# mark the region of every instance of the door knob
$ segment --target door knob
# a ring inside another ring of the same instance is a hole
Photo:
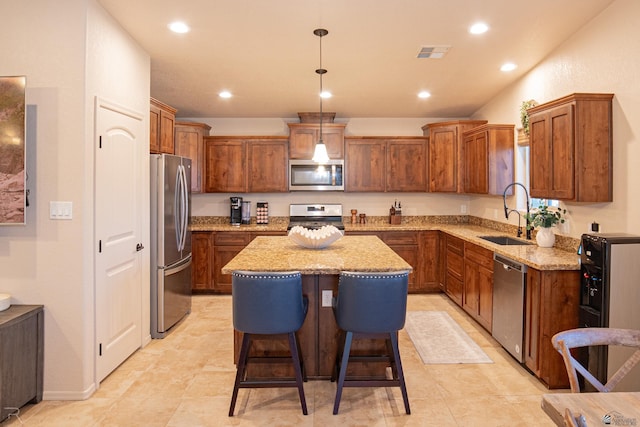
[[[136,246],[136,251],[140,251],[145,248],[144,247],[142,244],[142,243],[138,243]]]

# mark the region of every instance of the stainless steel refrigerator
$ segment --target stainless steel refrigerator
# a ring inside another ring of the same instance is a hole
[[[151,332],[152,338],[163,338],[170,330],[175,325],[191,311],[191,272],[192,268],[191,233],[188,228],[190,215],[191,159],[165,154],[152,154],[150,159],[151,207]]]

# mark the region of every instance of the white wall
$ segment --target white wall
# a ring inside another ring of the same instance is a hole
[[[27,75],[27,187],[30,193],[25,226],[0,227],[0,291],[12,294],[12,303],[27,304],[43,304],[45,308],[45,342],[44,399],[80,399],[88,396],[94,388],[93,249],[93,187],[93,95],[98,94],[124,103],[136,98],[135,107],[148,112],[149,63],[146,56],[121,35],[122,31],[102,13],[95,0],[67,0],[63,8],[59,3],[46,0],[31,0],[27,2],[0,2],[0,13],[4,18],[0,30],[0,75]],[[48,219],[49,201],[73,201],[73,219],[64,221]],[[97,56],[117,65],[106,75],[87,76],[96,69]],[[87,30],[87,24],[96,25],[95,30]],[[92,43],[91,52],[87,51],[87,42]],[[110,43],[95,43],[101,40]]]
[[[150,89],[150,57],[95,0],[89,0],[89,7],[87,22],[86,74],[85,110],[87,115],[84,132],[86,144],[85,161],[87,167],[84,182],[86,220],[84,224],[84,252],[87,256],[86,265],[91,264],[91,268],[86,268],[84,280],[85,333],[87,334],[87,344],[85,348],[87,362],[85,366],[87,377],[86,398],[96,386],[95,382],[95,303],[93,257],[97,246],[94,234],[94,161],[96,144],[95,137],[95,101],[97,96],[145,117],[144,129],[148,129],[139,145],[138,143],[140,164],[137,172],[142,194],[144,198],[141,202],[141,239],[144,247],[150,248],[149,231],[149,181],[148,120]],[[142,297],[142,340],[150,340],[150,269],[149,250],[141,251],[142,285],[145,291]]]
[[[587,231],[592,221],[600,222],[602,232],[625,232],[640,235],[640,193],[634,184],[640,180],[640,140],[640,81],[640,61],[637,56],[640,51],[640,2],[633,0],[617,0],[600,15],[594,19],[552,53],[521,80],[500,94],[476,113],[474,118],[483,118],[496,122],[519,123],[519,106],[522,101],[532,99],[542,103],[576,92],[614,93],[613,106],[613,202],[596,204],[562,204],[569,211],[569,222],[558,231],[576,237]],[[488,198],[475,198],[471,203],[471,214],[492,219],[495,208],[500,208],[502,202]],[[517,169],[520,174],[524,167],[523,160],[519,158]]]

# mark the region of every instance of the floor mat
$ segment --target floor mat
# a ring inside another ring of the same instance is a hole
[[[406,318],[405,329],[409,335],[424,364],[461,364],[494,363],[487,355],[451,317],[445,311],[409,311]]]

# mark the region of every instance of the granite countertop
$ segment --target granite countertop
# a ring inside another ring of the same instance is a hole
[[[229,274],[235,271],[299,271],[303,274],[338,274],[342,271],[386,272],[390,271],[411,270],[413,268],[376,236],[344,236],[325,249],[309,249],[299,246],[286,236],[262,236],[256,238],[244,249],[221,269],[223,274]]]
[[[515,227],[508,224],[499,223],[462,216],[447,216],[411,217],[407,216],[402,218],[402,223],[397,225],[388,224],[388,217],[369,217],[366,224],[351,224],[348,217],[344,219],[345,232],[422,231],[432,230],[442,231],[539,270],[580,270],[580,259],[576,251],[579,240],[556,235],[556,244],[554,248],[539,248],[533,239],[530,245],[500,245],[479,238],[479,236],[502,236],[507,235],[516,239]],[[231,226],[226,217],[192,217],[191,231],[229,231],[252,232],[286,232],[289,217],[272,217],[267,225],[257,225],[254,220],[250,225]]]

